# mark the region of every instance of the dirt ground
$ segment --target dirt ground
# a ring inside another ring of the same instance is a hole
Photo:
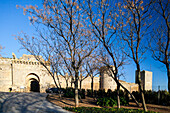
[[[51,95],[50,93],[48,97],[47,95],[47,100],[54,104],[58,105],[56,106],[65,107],[74,107],[75,103],[74,104],[74,100],[73,98],[69,98],[61,97],[60,99],[58,95]],[[163,106],[159,105],[147,104],[147,107],[149,111],[152,111],[164,113],[170,113],[170,106]],[[79,101],[79,107],[97,107],[101,108],[100,106],[96,105],[96,100],[92,98],[88,97],[85,98],[87,99],[81,99],[83,100]],[[134,109],[143,109],[141,108],[136,106],[136,104],[132,102],[131,103],[130,101],[129,106],[121,106],[121,108]]]

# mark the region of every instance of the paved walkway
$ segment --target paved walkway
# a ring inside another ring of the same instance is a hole
[[[47,101],[46,98],[47,94],[45,93],[14,93],[0,92],[0,113],[69,113],[69,112],[65,110],[60,107],[53,104]]]

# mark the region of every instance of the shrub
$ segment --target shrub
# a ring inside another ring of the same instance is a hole
[[[81,89],[80,91],[79,89],[79,96],[82,98],[80,99],[85,99],[85,89]]]
[[[135,97],[138,102],[141,102],[141,97],[139,92],[137,91],[133,91],[132,93]]]
[[[72,88],[67,88],[65,91],[64,95],[62,96],[70,98],[74,98],[75,92],[76,91]]]
[[[66,90],[65,88],[64,95],[62,96],[70,98],[74,98],[75,96],[75,90],[72,88],[67,88]],[[85,89],[80,90],[82,91],[79,90],[78,94],[79,92],[79,96],[81,99],[85,99]]]
[[[106,95],[105,89],[99,89],[97,93],[97,97],[102,98],[100,97],[105,97]]]
[[[112,95],[112,91],[113,90],[109,89],[107,91],[107,97],[111,97]]]
[[[170,94],[166,91],[157,91],[159,92],[151,91],[144,91],[144,94],[146,103],[153,104],[166,105],[170,105]],[[141,102],[141,97],[139,92],[135,91],[132,92],[132,93],[135,97],[137,100],[137,101]],[[160,95],[160,99],[158,104],[158,102],[158,95]]]
[[[129,103],[126,99],[125,97],[120,97],[120,105],[128,105]]]
[[[109,106],[113,107],[113,106],[117,105],[117,102],[111,98],[109,97],[106,97],[102,98],[98,98],[97,101],[97,105],[104,106]]]
[[[91,89],[87,89],[87,95],[88,97],[92,97],[92,90]]]
[[[98,91],[94,90],[93,95],[95,97],[97,97],[97,92]]]
[[[169,92],[165,91],[160,91],[160,104],[163,105],[170,105],[170,96]]]
[[[146,103],[152,104],[155,103],[155,104],[158,103],[158,93],[154,91],[150,91],[152,90],[148,91],[145,91],[144,94]]]
[[[98,98],[97,101],[97,105],[104,106],[109,106],[113,107],[113,106],[117,105],[117,99],[118,98],[114,99],[110,97],[104,97],[102,98]],[[120,104],[123,105],[128,105],[128,101],[126,101],[125,97],[120,97]]]

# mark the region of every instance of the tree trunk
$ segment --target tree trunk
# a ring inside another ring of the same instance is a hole
[[[93,81],[94,83],[93,79],[93,75],[91,78],[91,81],[92,79],[91,84],[92,96],[93,98]]]
[[[146,111],[147,112],[148,111],[146,105],[144,96],[143,87],[141,84],[141,79],[140,70],[139,66],[137,66],[138,70],[137,68],[137,80],[138,78],[137,82],[139,86],[139,91],[141,96],[142,102],[142,106],[145,112]]]
[[[60,90],[61,88],[61,86],[59,78],[57,74],[56,74],[59,86]]]
[[[170,94],[170,75],[169,64],[166,65],[167,70],[168,82],[168,91]]]
[[[73,88],[73,81],[74,81],[72,76],[71,81],[71,88]]]
[[[82,80],[80,80],[80,89],[81,91],[82,84]]]
[[[127,88],[122,85],[117,79],[117,78],[112,76],[113,80],[116,82],[117,86],[121,86],[131,97],[139,108],[140,106],[136,99],[132,94],[131,92],[127,90]],[[110,70],[112,71],[113,74],[114,72],[114,70]]]
[[[54,85],[55,84],[57,88],[59,88],[56,81],[54,76],[52,75],[51,75],[54,81]]]
[[[170,94],[170,71],[168,71],[168,91]]]
[[[66,90],[68,87],[68,79],[66,79]]]
[[[119,97],[120,85],[118,83],[117,88],[117,108],[120,109],[120,97]]]
[[[59,90],[59,98],[61,98],[61,87],[59,88],[56,81],[54,76],[52,76],[53,79],[56,86]],[[59,78],[58,81],[59,83]]]
[[[114,79],[117,85],[120,85],[131,97],[139,108],[140,106],[136,99],[130,91],[128,91],[126,87],[125,87],[120,83]]]
[[[75,83],[74,81],[75,87],[75,107],[78,107],[79,105],[78,92],[78,71],[75,71]]]

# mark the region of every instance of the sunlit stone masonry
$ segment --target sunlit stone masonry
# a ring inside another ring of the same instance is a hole
[[[108,89],[112,89],[113,90],[117,89],[117,87],[116,83],[110,75],[112,75],[110,70],[106,67],[102,67],[100,70],[100,87],[101,89],[105,89],[106,92]],[[141,77],[143,89],[146,90],[152,90],[152,72],[148,71],[144,71],[144,69],[141,73]],[[129,83],[122,80],[119,80],[119,82],[131,92],[135,91],[139,91],[139,88],[137,82],[135,83]],[[135,76],[137,76],[136,74],[135,72]],[[122,88],[119,89],[123,90]],[[114,67],[113,68],[114,70]]]
[[[52,78],[45,68],[31,55],[27,55],[23,54],[23,56],[19,58],[16,57],[14,53],[12,53],[12,58],[6,58],[0,57],[0,91],[7,92],[11,90],[13,91],[11,92],[45,92],[46,89],[52,87],[56,87]],[[102,67],[100,71],[100,76],[98,77],[94,77],[93,82],[93,84],[94,90],[103,89],[106,91],[109,89],[115,90],[116,88],[116,84],[113,79],[109,76],[108,70],[106,67]],[[143,78],[142,79],[145,91],[146,90],[152,90],[152,72],[144,71],[142,71],[141,74]],[[124,81],[120,80],[120,81],[130,92],[134,91],[138,91],[138,85],[134,83],[128,83]],[[82,81],[82,89],[91,89],[91,77],[88,77]],[[56,81],[58,85],[60,82],[61,86],[61,87],[65,88],[66,86],[66,80],[63,76],[59,76],[59,81]],[[71,79],[68,75],[64,76],[68,79],[68,87],[74,87],[74,85]],[[42,59],[49,70],[50,70],[50,63]]]

